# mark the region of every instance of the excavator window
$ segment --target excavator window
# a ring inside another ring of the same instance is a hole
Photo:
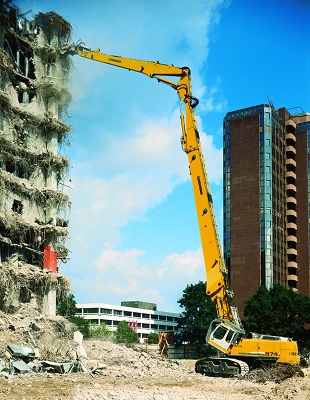
[[[221,326],[220,326],[213,332],[213,336],[215,339],[219,339],[219,340],[223,339],[227,332],[227,329],[225,327]]]
[[[232,338],[234,334],[234,331],[232,330],[230,330],[225,339],[226,341],[226,342],[230,343]]]

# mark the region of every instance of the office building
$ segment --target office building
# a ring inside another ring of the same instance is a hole
[[[121,302],[122,306],[99,303],[91,303],[77,304],[77,315],[89,320],[93,325],[100,326],[101,324],[105,324],[109,330],[114,331],[117,329],[117,325],[122,321],[127,321],[130,326],[138,333],[140,342],[143,342],[151,332],[157,333],[162,332],[178,332],[177,326],[180,315],[181,314],[161,311],[157,311],[156,304],[144,302],[135,301],[133,302]]]
[[[277,283],[308,295],[310,294],[309,273],[309,160],[310,114],[298,109],[296,114],[284,108],[276,109],[271,105],[263,104],[231,112],[225,116],[223,129],[224,137],[224,255],[235,297],[236,304],[242,316],[246,300],[254,294],[261,285],[270,288]]]

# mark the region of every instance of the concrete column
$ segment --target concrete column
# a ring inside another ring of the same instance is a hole
[[[42,312],[47,315],[54,316],[56,316],[56,288],[54,284],[52,284],[48,287],[47,287],[43,296],[42,307]]]

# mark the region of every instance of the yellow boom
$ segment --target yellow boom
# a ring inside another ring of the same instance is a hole
[[[206,292],[216,307],[218,318],[211,323],[206,339],[207,342],[221,352],[234,357],[200,359],[196,364],[196,371],[207,374],[234,375],[239,373],[244,374],[250,370],[248,365],[256,365],[258,361],[298,364],[300,360],[296,343],[286,338],[261,335],[254,335],[250,338],[246,338],[236,308],[233,303],[233,293],[230,286],[226,267],[223,258],[208,180],[196,120],[194,109],[200,101],[192,95],[190,71],[188,67],[179,68],[172,64],[167,65],[156,62],[139,60],[101,53],[99,49],[93,50],[81,44],[63,45],[62,53],[76,54],[84,58],[100,62],[144,74],[170,86],[177,91],[179,98],[184,102],[185,114],[181,114],[181,121],[182,131],[181,142],[182,148],[187,154],[193,188],[206,272]],[[170,81],[171,77],[178,78],[177,82]]]

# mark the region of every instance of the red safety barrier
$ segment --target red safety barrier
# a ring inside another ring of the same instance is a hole
[[[57,273],[57,257],[58,253],[52,250],[51,247],[52,246],[45,246],[44,249],[44,254],[43,269],[56,273]]]

